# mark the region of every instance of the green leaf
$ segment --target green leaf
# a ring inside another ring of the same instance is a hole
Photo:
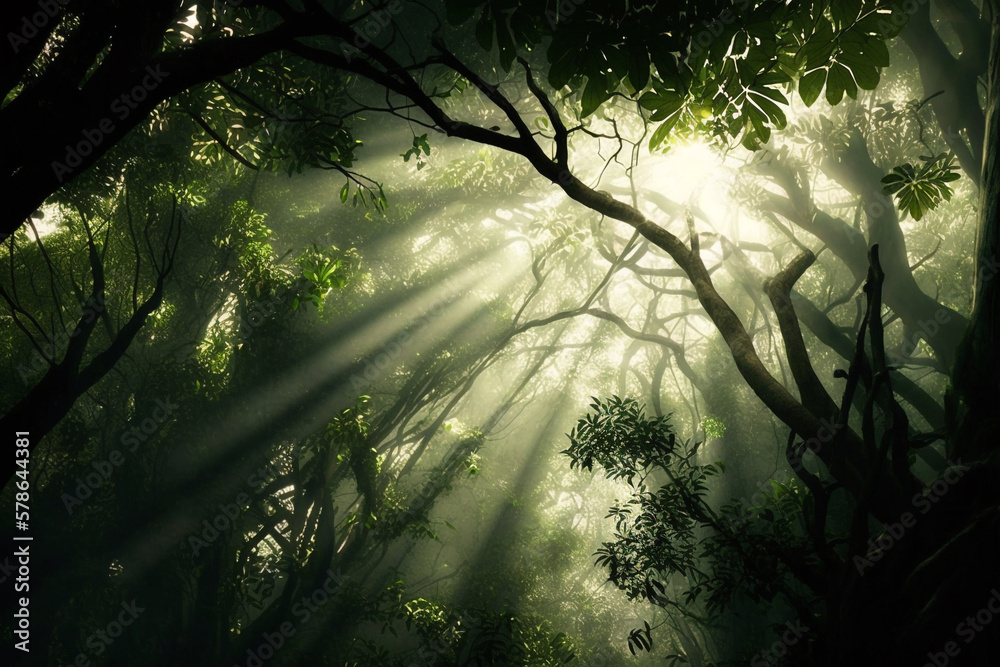
[[[840,26],[845,27],[857,19],[861,10],[863,4],[863,0],[833,0],[830,7],[832,16]]]
[[[877,87],[880,78],[878,70],[868,57],[864,55],[857,55],[845,52],[836,57],[838,61],[850,69],[857,84],[861,88],[867,90],[873,90]]]
[[[566,86],[570,80],[577,72],[577,63],[574,53],[554,62],[549,68],[548,81],[551,87],[555,90],[559,90]]]
[[[659,93],[653,91],[649,91],[640,96],[639,103],[643,108],[654,111],[661,107],[664,104],[667,97]]]
[[[870,65],[868,66],[860,66],[851,69],[857,84],[860,88],[866,90],[876,90],[880,80],[880,75],[876,67]]]
[[[680,97],[674,98],[665,98],[650,117],[650,122],[658,122],[669,118],[677,113],[684,105],[684,99]]]
[[[813,34],[802,48],[801,53],[806,59],[805,69],[812,69],[827,65],[832,55],[834,47],[834,29],[831,23],[823,18],[819,18]]]
[[[770,129],[767,125],[767,119],[766,115],[755,107],[749,104],[745,104],[743,108],[743,112],[750,122],[757,136],[765,143],[769,140],[770,134]]]
[[[349,193],[350,186],[350,182],[346,182],[340,192],[340,199],[341,203],[346,203]]]
[[[759,86],[760,85],[753,87],[752,92],[758,95],[764,96],[780,104],[788,106],[789,102],[788,99],[777,89],[771,87]]]
[[[649,51],[652,62],[655,66],[660,79],[667,88],[679,91],[685,89],[683,75],[679,62],[671,47],[663,39],[649,44]]]
[[[493,22],[485,6],[480,18],[477,22],[475,28],[475,32],[476,38],[482,48],[487,51],[492,50],[493,40]]]
[[[431,152],[429,144],[427,140],[427,135],[426,133],[413,139],[414,147],[418,149],[417,153],[419,156],[419,150],[423,150],[424,153],[428,156],[430,156]]]
[[[581,117],[587,117],[595,111],[610,97],[610,93],[607,88],[607,82],[604,76],[597,75],[590,77],[584,90],[581,101],[582,106]]]
[[[827,73],[825,69],[816,69],[802,76],[799,81],[799,93],[802,100],[807,106],[811,106],[818,98],[823,89],[826,79]]]
[[[541,40],[541,35],[533,20],[533,16],[524,12],[516,12],[511,15],[510,22],[511,30],[516,42],[520,45],[529,49]]]
[[[766,89],[751,89],[752,96],[748,94],[748,100],[760,107],[767,117],[770,123],[779,129],[783,129],[787,123],[785,115],[782,109],[773,101],[775,97],[779,98],[782,103],[787,104],[787,100],[779,92]]]
[[[769,482],[774,492],[773,497],[777,499],[786,494],[790,491],[788,487],[774,479],[770,479]]]
[[[501,15],[496,15],[496,31],[497,39],[500,55],[500,63],[504,71],[509,71],[516,56],[516,49],[514,43],[513,37],[507,24]]]
[[[643,90],[649,82],[650,72],[650,61],[646,49],[641,45],[627,51],[628,65],[628,77],[629,81],[636,92]]]
[[[629,59],[620,50],[612,46],[606,46],[602,48],[601,54],[606,62],[614,77],[620,80],[626,77],[629,73]]]
[[[560,26],[560,29],[556,31],[548,48],[546,54],[547,58],[550,63],[554,63],[563,59],[569,57],[575,60],[575,55],[586,41],[586,33],[581,31],[579,26],[575,24],[571,24],[567,26]]]
[[[783,72],[779,71],[773,71],[769,72],[763,73],[756,77],[755,82],[758,86],[773,86],[777,84],[784,84],[790,81],[789,76]]]
[[[927,211],[932,210],[942,201],[949,201],[954,192],[948,184],[960,178],[954,157],[946,152],[933,157],[921,157],[925,164],[919,171],[911,164],[906,163],[893,168],[892,172],[881,179],[883,184],[882,193],[896,196],[899,210],[919,221]]]
[[[654,132],[651,137],[649,143],[649,148],[650,152],[655,151],[663,142],[676,124],[680,114],[675,114],[660,124],[658,128]]]
[[[856,86],[849,70],[841,64],[837,63],[833,63],[830,67],[827,78],[826,97],[828,102],[832,105],[836,105],[842,100],[844,92],[849,91],[853,89],[854,93],[851,97],[856,97]]]
[[[890,58],[888,50],[883,40],[877,36],[870,36],[866,43],[866,53],[876,67],[888,67],[890,64]]]

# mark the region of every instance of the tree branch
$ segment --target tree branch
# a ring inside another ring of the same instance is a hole
[[[794,284],[815,261],[815,255],[810,252],[804,252],[798,256],[784,269],[772,279],[765,281],[764,288],[775,311],[791,371],[797,385],[804,405],[815,414],[832,416],[837,414],[837,407],[813,369],[806,350],[798,320],[791,302],[791,290]]]

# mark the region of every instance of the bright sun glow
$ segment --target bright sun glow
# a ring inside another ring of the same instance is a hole
[[[659,161],[654,160],[653,168],[659,191],[678,203],[692,204],[701,199],[706,190],[710,190],[708,200],[719,201],[733,178],[724,164],[723,157],[701,142],[674,147]]]
[[[711,232],[722,234],[734,241],[764,242],[770,235],[766,224],[748,215],[732,198],[732,190],[740,164],[737,158],[724,156],[718,151],[705,143],[690,143],[674,146],[664,155],[648,156],[645,168],[637,172],[637,186],[667,198],[677,209],[665,212],[673,218],[682,218],[685,209],[694,211],[700,233]]]

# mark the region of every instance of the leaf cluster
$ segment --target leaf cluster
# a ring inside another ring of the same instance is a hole
[[[626,3],[622,6],[552,0],[448,0],[448,18],[458,24],[480,13],[475,29],[481,47],[490,51],[495,33],[503,69],[510,70],[515,47],[530,50],[551,38],[547,46],[548,82],[556,91],[568,86],[579,91],[581,119],[588,116],[617,95],[637,99],[651,123],[659,123],[649,140],[650,151],[662,145],[675,128],[707,129],[717,136],[737,138],[752,151],[769,141],[772,128],[785,128],[787,96],[795,87],[807,105],[813,104],[825,88],[828,102],[838,104],[845,95],[856,99],[859,89],[873,90],[879,83],[881,69],[890,63],[885,41],[896,34],[906,15],[885,14],[882,2],[870,0],[822,0],[800,3],[777,1]]]
[[[571,458],[571,467],[591,471],[595,463],[604,469],[606,477],[624,482],[629,488],[630,498],[611,507],[607,516],[615,521],[614,540],[603,543],[596,553],[596,565],[608,570],[609,580],[625,592],[630,600],[645,600],[657,606],[687,608],[702,602],[710,613],[723,611],[739,594],[755,601],[770,600],[787,589],[789,570],[787,562],[808,558],[808,550],[799,522],[803,511],[808,511],[808,494],[796,485],[771,480],[772,493],[766,495],[759,506],[747,507],[735,500],[716,513],[707,502],[708,479],[724,472],[724,463],[697,464],[697,444],[679,442],[670,424],[670,417],[647,417],[643,406],[633,399],[614,396],[606,400],[594,399],[587,413],[569,435],[571,446],[563,452]],[[650,650],[649,627],[636,630],[628,637],[630,650]]]
[[[898,207],[904,217],[908,214],[915,220],[919,220],[929,211],[934,209],[943,201],[949,201],[953,193],[949,183],[959,180],[961,176],[953,154],[943,153],[934,156],[921,156],[922,166],[905,163],[896,167],[887,175],[881,179],[883,194],[892,195],[896,198]]]
[[[331,291],[343,289],[357,273],[360,267],[360,257],[354,248],[342,252],[335,245],[321,251],[315,244],[295,260],[300,269],[304,286],[292,300],[292,308],[296,310],[302,301],[313,303],[319,311],[323,310],[324,299]]]

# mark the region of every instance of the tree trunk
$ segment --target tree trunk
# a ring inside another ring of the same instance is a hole
[[[1000,266],[1000,43],[1000,9],[993,0],[992,35],[988,77],[986,140],[979,208],[980,220],[976,243],[976,264],[971,321],[961,348],[954,376],[958,402],[954,417],[960,425],[952,446],[954,455],[970,459],[985,458],[996,452],[996,435],[1000,421],[1000,365],[998,361],[998,320],[1000,316],[998,289]]]

